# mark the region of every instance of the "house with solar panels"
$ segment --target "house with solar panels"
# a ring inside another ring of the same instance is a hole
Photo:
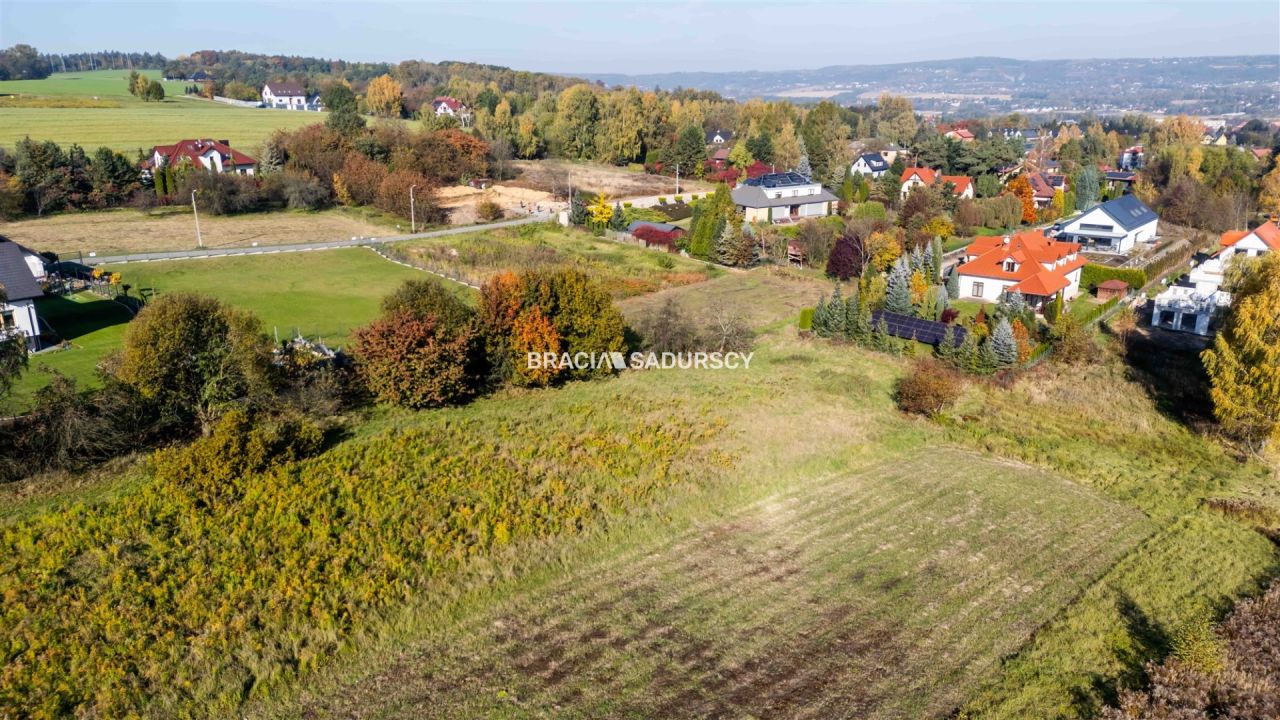
[[[998,303],[1005,295],[1016,292],[1022,294],[1029,305],[1039,310],[1061,294],[1065,303],[1079,295],[1079,282],[1086,259],[1079,255],[1080,247],[1077,243],[1052,240],[1036,229],[1002,237],[993,236],[979,237],[965,249],[964,259],[954,272],[958,273],[960,297]]]
[[[734,204],[747,222],[763,222],[778,223],[797,222],[804,219],[823,217],[833,214],[838,198],[818,182],[795,172],[771,173],[749,179],[731,191]]]
[[[1121,254],[1129,253],[1137,243],[1154,241],[1157,236],[1158,215],[1135,196],[1125,195],[1099,205],[1070,220],[1055,226],[1052,232],[1053,236],[1071,242],[1079,243],[1094,251]]]

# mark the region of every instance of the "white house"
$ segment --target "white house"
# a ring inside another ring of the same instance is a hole
[[[262,101],[264,106],[269,108],[299,110],[309,110],[318,111],[324,109],[318,93],[309,95],[297,82],[274,82],[265,84],[262,91]]]
[[[433,111],[436,116],[451,116],[461,119],[465,116],[469,115],[469,109],[464,103],[450,96],[437,96],[432,103]]]
[[[1055,226],[1053,235],[1065,240],[1080,243],[1098,251],[1122,254],[1127,253],[1139,242],[1151,242],[1157,237],[1159,216],[1134,195],[1124,195],[1096,206],[1063,224]]]
[[[1066,302],[1079,295],[1079,282],[1086,260],[1078,254],[1080,247],[1075,243],[1050,240],[1037,230],[1001,237],[991,236],[979,237],[966,248],[964,260],[957,268],[960,297],[998,303],[1006,293],[1020,292],[1031,306],[1041,308],[1061,293]]]
[[[955,198],[972,199],[974,195],[974,188],[972,178],[965,176],[945,176],[929,168],[919,167],[909,167],[904,169],[900,179],[901,184],[900,197],[905,200],[913,189],[917,187],[943,187],[947,183],[953,184]]]
[[[1236,257],[1255,257],[1269,252],[1280,251],[1280,230],[1274,222],[1269,222],[1251,231],[1236,231],[1224,233],[1221,238],[1222,250],[1195,268],[1186,276],[1154,298],[1151,320],[1152,326],[1169,330],[1194,333],[1203,336],[1212,335],[1216,329],[1216,321],[1231,302],[1231,295],[1222,289],[1227,268]]]
[[[153,147],[150,157],[142,162],[143,173],[150,175],[156,169],[166,166],[176,166],[186,163],[214,172],[231,172],[244,175],[254,175],[256,171],[257,161],[252,157],[231,148],[227,140],[199,139],[181,140],[176,144]]]
[[[747,180],[731,192],[733,201],[747,222],[788,222],[831,215],[838,198],[819,183],[795,172],[767,174]]]
[[[26,339],[29,348],[35,350],[40,332],[34,300],[43,295],[40,279],[44,277],[43,262],[39,262],[39,273],[33,272],[33,259],[40,261],[39,256],[6,239],[0,238],[0,283],[6,299],[0,300],[0,334],[18,333]]]
[[[724,130],[710,130],[705,132],[705,143],[708,145],[721,145],[733,139],[733,132]]]
[[[885,174],[890,168],[890,164],[881,153],[866,153],[861,155],[852,163],[851,167],[852,173],[858,173],[869,177],[878,178]]]

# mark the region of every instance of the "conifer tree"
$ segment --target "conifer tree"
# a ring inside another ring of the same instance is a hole
[[[815,309],[812,324],[812,331],[817,335],[821,337],[829,337],[830,333],[826,326],[827,314],[827,304],[825,295],[820,297]]]
[[[872,315],[871,310],[863,294],[859,292],[856,296],[850,299],[852,310],[852,317],[845,323],[850,339],[862,346],[867,346],[871,342],[872,324]]]
[[[937,282],[941,279],[944,259],[943,244],[940,237],[935,236],[933,241],[929,248],[928,254],[932,264],[931,282]]]
[[[1000,367],[1000,362],[994,351],[993,343],[990,338],[980,344],[976,358],[975,371],[983,374],[990,373]]]
[[[876,350],[883,352],[889,352],[893,350],[892,342],[892,338],[889,334],[886,320],[883,316],[874,324],[871,339],[871,346]]]
[[[624,211],[620,201],[616,202],[609,220],[608,227],[612,230],[621,232],[627,228],[627,224]]]
[[[884,306],[886,311],[902,314],[911,314],[913,309],[910,284],[911,275],[907,259],[904,257],[899,259],[888,276],[887,288]]]
[[[588,217],[586,205],[578,195],[574,195],[570,206],[569,219],[570,225],[582,226],[587,223]]]
[[[959,273],[954,267],[947,277],[946,285],[947,297],[952,300],[958,299],[960,290],[959,285]]]
[[[841,286],[837,283],[826,309],[828,315],[826,324],[831,337],[843,337],[845,333],[845,325],[846,305],[842,295]]]
[[[957,355],[956,328],[954,325],[948,325],[944,331],[944,335],[935,349],[935,353],[939,359],[949,364],[954,364]]]
[[[978,358],[979,350],[977,333],[970,331],[965,333],[965,337],[955,352],[954,361],[956,366],[969,372],[978,372]]]
[[[993,353],[1000,367],[1007,367],[1017,364],[1019,353],[1018,344],[1013,332],[1012,327],[1008,319],[1002,317],[996,324],[992,332],[989,342]]]

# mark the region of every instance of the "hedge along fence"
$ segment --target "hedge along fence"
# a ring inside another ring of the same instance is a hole
[[[1148,283],[1146,272],[1142,269],[1134,268],[1118,268],[1094,264],[1086,264],[1081,271],[1080,285],[1091,290],[1101,283],[1113,279],[1119,279],[1125,281],[1133,289],[1140,289]]]
[[[1096,321],[1113,308],[1119,303],[1120,299],[1119,297],[1111,299],[1104,303],[1095,306],[1086,313],[1082,314],[1078,319],[1081,325],[1087,326]]]

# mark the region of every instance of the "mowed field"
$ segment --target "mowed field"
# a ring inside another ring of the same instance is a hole
[[[197,248],[195,222],[189,206],[177,206],[146,212],[130,209],[120,209],[92,212],[72,212],[0,224],[0,233],[14,241],[40,251],[52,251],[67,259],[95,253],[99,256]],[[303,243],[392,234],[396,232],[394,222],[372,212],[362,213],[342,208],[320,211],[283,211],[226,216],[202,215],[200,219],[201,236],[204,246],[210,248]]]
[[[64,146],[76,143],[88,149],[104,146],[127,153],[188,138],[228,139],[232,146],[255,156],[263,141],[277,129],[299,127],[323,121],[326,114],[237,107],[183,96],[184,82],[164,82],[166,97],[165,101],[148,103],[129,95],[127,89],[128,70],[104,70],[79,73],[58,73],[42,80],[0,82],[0,94],[20,96],[0,103],[0,147],[10,147],[26,136],[39,140],[52,140]],[[76,105],[76,99],[93,100],[100,101],[91,105],[114,104],[114,107],[55,107],[23,106],[29,99],[31,104]],[[160,80],[160,70],[143,70],[143,74]]]
[[[426,273],[392,263],[365,248],[344,249],[126,264],[106,268],[120,272],[134,295],[193,292],[211,296],[255,313],[262,320],[266,332],[288,338],[297,333],[337,346],[348,343],[351,331],[377,316],[382,298],[408,279],[422,279]],[[38,313],[72,345],[71,349],[45,352],[31,357],[28,370],[19,381],[11,403],[18,407],[28,404],[31,395],[50,380],[45,370],[55,370],[75,378],[84,386],[97,385],[96,369],[99,362],[122,343],[129,316],[123,306],[88,292],[68,298],[46,298],[38,301]],[[463,296],[470,297],[468,289],[453,284]]]

